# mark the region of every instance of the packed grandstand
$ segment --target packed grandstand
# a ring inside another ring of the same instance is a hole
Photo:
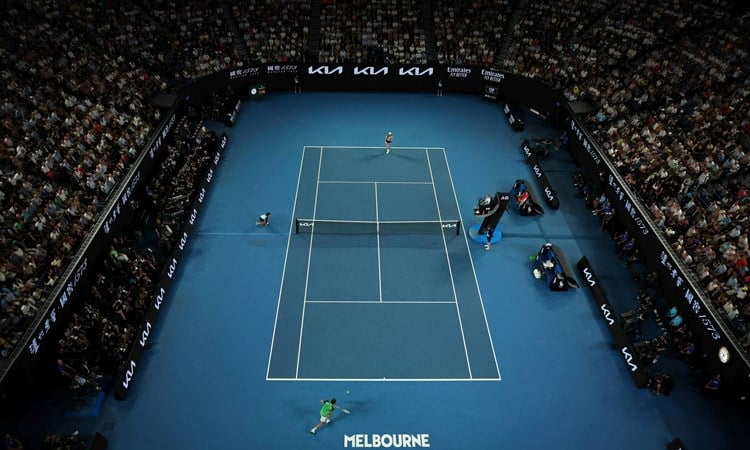
[[[0,154],[0,252],[0,369],[9,371],[16,356],[33,343],[32,337],[75,257],[108,201],[163,121],[165,112],[151,101],[158,94],[176,94],[187,85],[215,72],[271,63],[439,64],[491,68],[538,80],[563,93],[568,101],[585,101],[598,106],[586,119],[586,126],[632,190],[636,191],[665,238],[696,278],[729,329],[745,350],[750,350],[749,243],[750,187],[749,42],[750,15],[733,1],[661,0],[574,0],[564,9],[549,1],[521,0],[379,0],[191,1],[4,0],[2,72],[2,150]],[[125,237],[111,240],[104,262],[76,313],[63,323],[52,324],[56,347],[45,356],[69,366],[56,373],[95,376],[120,370],[142,321],[163,261]],[[161,248],[170,248],[177,236],[169,226],[174,217],[164,205],[174,197],[166,177],[194,178],[216,137],[186,121],[176,124],[171,149],[191,149],[173,157],[176,163],[148,185]]]

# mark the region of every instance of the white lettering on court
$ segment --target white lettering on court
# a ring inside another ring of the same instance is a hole
[[[344,435],[344,439],[343,443],[345,448],[430,448],[429,434],[424,433],[422,434],[360,434]]]

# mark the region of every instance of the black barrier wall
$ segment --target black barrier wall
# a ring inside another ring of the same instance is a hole
[[[505,72],[477,67],[430,65],[405,65],[305,64],[265,64],[217,73],[203,78],[193,83],[184,90],[182,98],[199,105],[211,92],[225,91],[229,88],[235,92],[246,92],[249,85],[265,83],[269,89],[289,91],[293,89],[295,75],[299,78],[302,90],[328,90],[436,92],[438,81],[442,80],[446,96],[453,92],[484,95],[486,86],[497,90],[498,98],[509,103],[526,107],[557,125],[561,125],[564,114],[559,93],[541,82]]]
[[[559,209],[560,202],[556,192],[552,187],[550,182],[539,163],[533,155],[531,149],[526,141],[522,145],[522,150],[527,159],[542,190],[543,191],[546,202],[550,208],[555,210]]]
[[[657,273],[666,298],[675,304],[697,339],[700,351],[707,356],[710,371],[721,373],[726,386],[743,384],[750,374],[750,360],[709,300],[703,293],[693,275],[678,258],[648,215],[640,199],[632,192],[618,172],[571,110],[567,107],[568,115],[565,121],[571,155],[601,186],[615,208],[615,216],[638,241],[639,253],[648,269]],[[727,349],[731,357],[725,362],[719,360],[720,349]]]
[[[138,368],[142,355],[148,344],[154,326],[166,299],[171,284],[204,202],[207,197],[216,170],[228,141],[227,135],[223,134],[213,156],[212,162],[209,166],[193,201],[192,207],[186,217],[179,234],[179,240],[173,250],[170,258],[161,273],[158,284],[144,319],[136,336],[136,340],[132,345],[127,363],[121,372],[115,379],[114,394],[118,400],[124,400],[127,396]]]
[[[644,370],[632,345],[625,333],[620,322],[616,318],[616,313],[614,309],[610,304],[598,278],[586,257],[583,257],[577,264],[578,269],[585,280],[585,284],[590,288],[598,309],[606,326],[613,340],[613,346],[618,352],[626,368],[631,376],[637,387],[641,388],[646,387],[648,380],[648,376]]]

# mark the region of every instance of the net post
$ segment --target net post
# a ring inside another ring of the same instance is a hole
[[[456,230],[456,234],[457,236],[460,235],[461,222],[459,219],[457,222]]]
[[[297,218],[295,218],[295,234],[299,234],[299,219]]]

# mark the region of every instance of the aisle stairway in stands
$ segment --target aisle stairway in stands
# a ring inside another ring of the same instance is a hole
[[[597,17],[592,19],[581,33],[577,34],[579,35],[572,40],[575,41],[579,41],[581,40],[594,29],[598,29],[602,27],[602,24],[605,19],[619,9],[622,4],[622,1],[617,0],[612,3],[608,8]]]
[[[308,40],[306,48],[304,48],[305,62],[311,63],[318,61],[319,48],[320,42],[321,15],[322,7],[322,0],[312,0],[311,4]]]
[[[437,47],[433,15],[432,2],[431,0],[422,0],[422,18],[425,37],[426,54],[428,62],[436,62],[437,54]]]
[[[250,53],[246,42],[245,42],[234,15],[231,7],[226,0],[220,1],[220,5],[223,11],[225,20],[228,28],[232,36],[234,47],[239,55],[241,60],[245,62],[250,62]]]
[[[527,4],[527,0],[517,0],[514,6],[510,16],[507,20],[503,36],[498,46],[494,59],[496,67],[501,67],[502,63],[505,59],[509,48],[513,40],[513,30],[521,18]]]

